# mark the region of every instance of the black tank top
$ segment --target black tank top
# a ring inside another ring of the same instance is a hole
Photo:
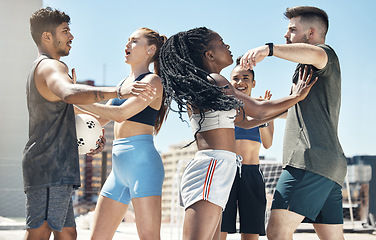
[[[152,126],[154,126],[156,121],[158,110],[156,110],[149,106],[146,107],[146,108],[137,114],[126,120],[145,124]],[[112,99],[111,105],[119,106],[120,105],[126,101],[128,99],[121,99],[116,98]],[[134,81],[140,81],[147,75],[152,73],[150,72],[139,75]],[[121,85],[125,80],[125,79],[120,83]]]
[[[40,55],[34,62],[28,77],[26,90],[27,96],[27,104],[29,115],[29,139],[24,149],[22,165],[23,169],[24,190],[44,187],[66,185],[80,186],[79,160],[75,126],[75,117],[72,103],[71,105],[64,102],[52,102],[48,101],[40,95],[35,85],[34,78],[35,69],[40,62],[51,57],[44,55]]]

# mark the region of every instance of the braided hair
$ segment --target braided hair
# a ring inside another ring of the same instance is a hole
[[[198,110],[201,116],[199,123],[200,128],[205,117],[203,113],[209,110],[220,111],[224,111],[236,108],[241,108],[242,104],[239,100],[230,95],[226,95],[223,90],[229,86],[220,87],[208,79],[209,73],[204,68],[204,53],[209,50],[210,43],[217,34],[217,33],[205,27],[199,27],[184,32],[180,32],[170,37],[161,48],[160,57],[160,68],[162,81],[166,94],[166,100],[170,104],[172,100],[176,101],[180,118],[183,122],[182,114],[191,106]]]

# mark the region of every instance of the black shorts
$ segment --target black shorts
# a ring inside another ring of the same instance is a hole
[[[221,232],[236,233],[236,222],[237,210],[239,207],[240,225],[240,233],[265,235],[265,218],[266,202],[265,185],[262,172],[259,168],[259,165],[242,165],[241,174],[238,171],[235,178],[227,204],[222,216]]]

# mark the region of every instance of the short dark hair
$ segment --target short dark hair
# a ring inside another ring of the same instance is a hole
[[[44,31],[45,32],[49,32],[54,35],[56,32],[56,28],[61,24],[65,22],[70,23],[70,17],[66,14],[65,13],[55,9],[52,9],[51,7],[47,7],[38,10],[31,15],[30,20],[30,29],[32,37],[35,43],[38,45],[41,43],[41,37]]]
[[[295,7],[287,8],[284,14],[284,15],[289,19],[300,16],[303,22],[317,22],[323,26],[323,30],[324,38],[327,33],[329,26],[328,16],[326,12],[323,10],[316,7],[308,6],[297,6]]]

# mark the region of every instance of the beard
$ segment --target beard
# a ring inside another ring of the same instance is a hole
[[[304,35],[300,42],[301,43],[308,43],[308,39],[309,40],[307,36],[305,35]]]
[[[55,40],[54,41],[54,46],[57,51],[57,52],[59,55],[60,56],[68,56],[69,54],[69,49],[67,50],[62,48],[61,46],[63,45],[61,41]]]
[[[309,43],[309,40],[307,36],[305,35],[298,41],[296,41],[292,42],[290,38],[286,38],[286,44],[297,43]]]

